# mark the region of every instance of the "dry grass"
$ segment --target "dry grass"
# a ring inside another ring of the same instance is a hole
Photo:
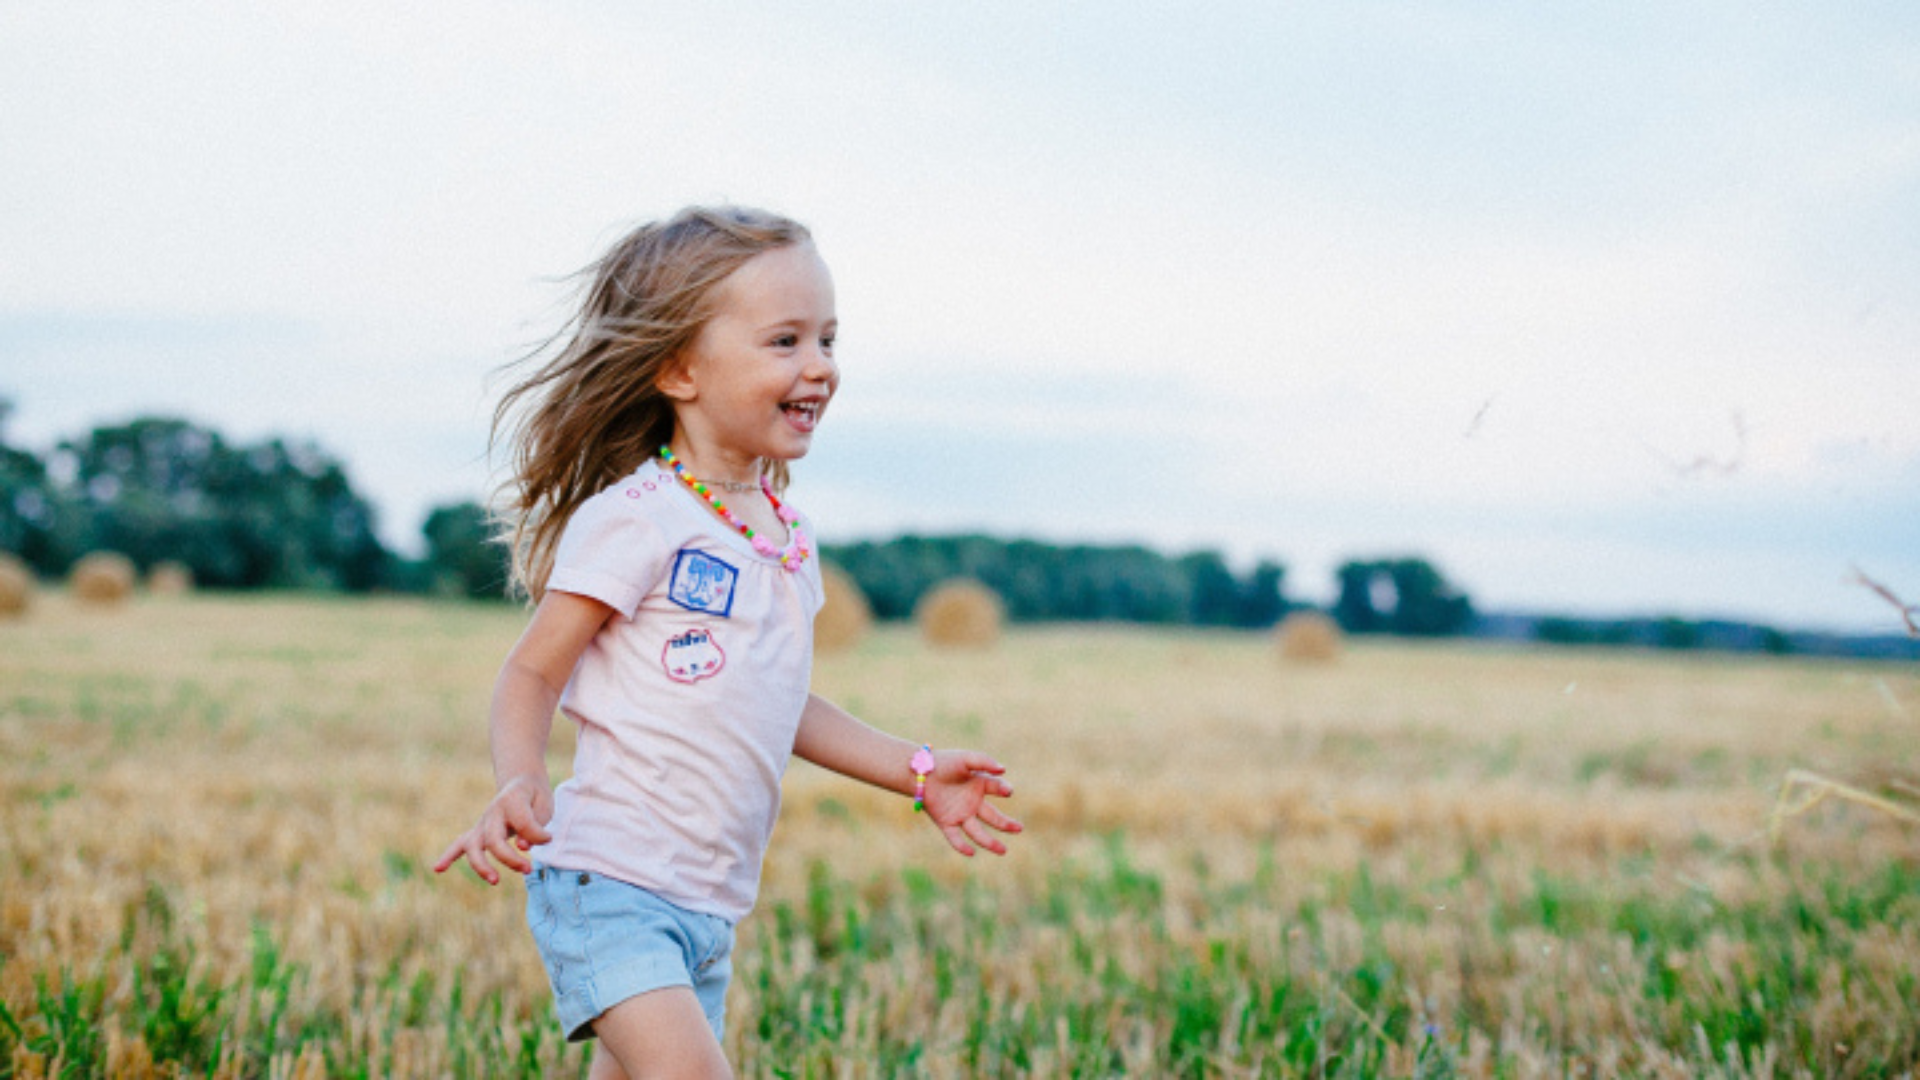
[[[1303,610],[1291,613],[1280,623],[1275,632],[1278,649],[1282,660],[1297,663],[1331,663],[1340,657],[1344,644],[1343,635],[1334,620],[1322,612]]]
[[[1920,969],[1920,829],[1842,797],[1803,810],[1768,844],[1769,815],[1790,768],[1893,797],[1915,781],[1912,716],[1886,703],[1920,701],[1911,667],[1352,642],[1339,666],[1278,666],[1265,636],[1020,627],[995,651],[933,651],[906,627],[880,627],[856,652],[822,657],[815,685],[876,724],[921,742],[989,749],[1009,765],[1027,830],[1008,859],[961,860],[900,800],[796,764],[767,869],[761,909],[741,928],[728,1043],[744,1074],[857,1075],[907,1039],[925,1075],[1396,1073],[1428,1069],[1422,1024],[1441,1031],[1446,1065],[1463,1075],[1808,1075],[1893,1074],[1915,1065],[1913,972]],[[510,1070],[522,1044],[530,1074],[579,1067],[551,1030],[543,977],[523,927],[520,890],[431,877],[422,866],[490,795],[484,716],[488,687],[523,615],[496,605],[146,596],[106,621],[53,593],[29,621],[0,624],[0,1005],[28,1035],[53,1029],[63,977],[94,980],[114,1074],[140,1076],[185,1002],[155,1005],[155,971],[184,972],[235,1035],[191,1071],[230,1076],[352,1071],[425,1076]],[[1298,1064],[1258,1025],[1183,1035],[1183,1023],[1262,1015],[1276,978],[1314,1004],[1323,1062]],[[1733,1043],[1748,998],[1793,1033]],[[16,1046],[11,1071],[31,1076],[55,1064]],[[1175,1069],[1170,1049],[1190,1037],[1205,1055]],[[550,761],[563,776],[571,745],[563,725]],[[461,1039],[504,1047],[483,1067]]]
[[[191,592],[195,586],[191,569],[183,563],[171,561],[163,561],[152,566],[147,574],[146,587],[150,593],[166,596],[177,596]]]
[[[823,563],[821,570],[824,589],[824,605],[814,620],[815,646],[818,653],[840,652],[853,648],[868,635],[872,628],[873,618],[870,606],[864,594],[851,576],[837,566]]]
[[[1777,842],[1783,830],[1791,819],[1811,811],[1831,797],[1885,814],[1912,825],[1920,826],[1920,811],[1889,798],[1800,769],[1790,769],[1783,779],[1769,824],[1769,837]],[[1896,780],[1891,785],[1911,796],[1920,792],[1914,785],[1903,780]]]
[[[138,576],[132,560],[116,552],[94,552],[77,560],[69,573],[69,587],[72,595],[78,600],[99,606],[114,606],[125,602],[131,597]]]
[[[19,617],[25,615],[32,605],[36,584],[34,576],[25,563],[8,553],[0,552],[0,619]]]
[[[943,648],[980,649],[990,647],[1000,640],[1005,620],[1004,606],[998,595],[985,585],[969,579],[956,579],[944,583],[927,592],[916,605],[914,616],[925,642]]]

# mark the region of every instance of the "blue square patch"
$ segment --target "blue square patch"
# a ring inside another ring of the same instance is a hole
[[[667,597],[676,604],[688,610],[724,617],[729,616],[738,574],[737,568],[710,554],[692,549],[682,549],[676,554]]]

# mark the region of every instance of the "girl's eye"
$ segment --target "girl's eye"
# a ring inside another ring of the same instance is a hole
[[[831,352],[837,340],[837,336],[833,335],[828,335],[821,338],[821,346],[824,351]]]
[[[792,348],[796,346],[798,340],[796,335],[788,334],[776,336],[771,343],[780,348]]]

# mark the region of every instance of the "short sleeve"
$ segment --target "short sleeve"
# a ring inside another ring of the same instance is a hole
[[[576,511],[561,534],[547,588],[600,600],[631,620],[644,598],[664,576],[671,556],[661,527],[644,512],[639,502],[623,497],[620,488],[611,489],[586,501]]]

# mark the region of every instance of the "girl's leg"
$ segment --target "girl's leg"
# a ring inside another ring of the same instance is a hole
[[[589,1076],[589,1080],[631,1080],[611,1053],[604,1042],[596,1040],[592,1054]]]
[[[644,993],[615,1005],[592,1023],[600,1044],[592,1063],[591,1080],[651,1080],[668,1077],[677,1080],[731,1080],[733,1074],[691,987],[675,986]]]

